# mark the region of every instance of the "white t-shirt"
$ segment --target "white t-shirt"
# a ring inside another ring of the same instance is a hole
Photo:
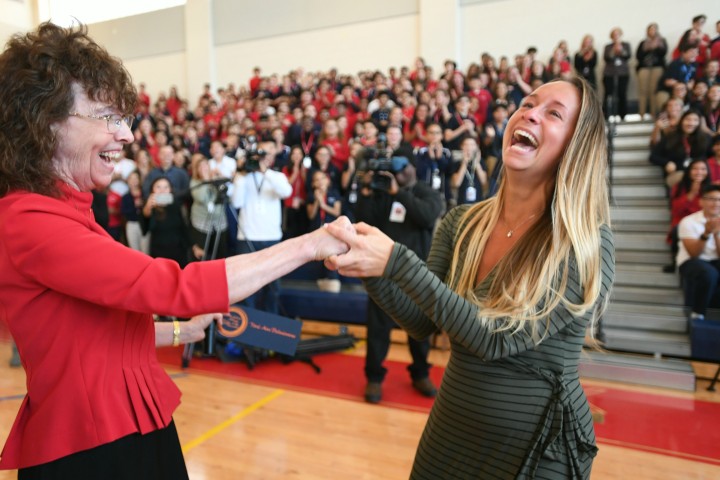
[[[676,264],[679,266],[691,258],[681,239],[699,239],[701,235],[705,232],[705,225],[707,220],[702,209],[683,218],[678,225],[679,249],[676,259]],[[703,250],[697,258],[708,261],[716,260],[719,258],[714,235],[710,235],[704,246]]]
[[[289,197],[292,193],[292,188],[286,176],[282,173],[268,169],[264,173],[254,172],[237,176],[234,183],[234,189],[231,197],[233,206],[240,209],[239,218],[239,225],[237,238],[241,240],[247,239],[253,241],[279,241],[282,237],[282,221],[281,200]]]

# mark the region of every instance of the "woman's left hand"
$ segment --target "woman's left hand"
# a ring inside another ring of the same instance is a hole
[[[183,344],[201,341],[205,338],[205,331],[212,321],[216,321],[219,325],[223,316],[221,313],[214,313],[212,314],[206,314],[193,317],[188,321],[180,323],[180,343]]]
[[[332,270],[336,270],[342,275],[353,277],[378,277],[382,275],[392,252],[394,241],[376,228],[364,223],[356,223],[354,232],[335,224],[326,225],[328,232],[349,246],[350,250],[346,253],[341,255],[334,255],[325,260],[326,267]]]

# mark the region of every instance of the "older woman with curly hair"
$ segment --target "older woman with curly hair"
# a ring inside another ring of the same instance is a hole
[[[347,249],[323,229],[260,252],[221,260],[195,263],[182,270],[172,259],[152,258],[112,240],[95,221],[91,210],[91,189],[109,186],[113,172],[113,161],[133,138],[130,128],[137,95],[126,69],[88,36],[86,26],[65,29],[46,22],[30,33],[13,37],[0,57],[0,208],[0,318],[8,324],[27,374],[27,392],[2,454],[0,469],[19,469],[18,479],[112,478],[117,479],[188,479],[172,415],[180,401],[180,392],[158,363],[153,347],[202,339],[207,325],[218,315],[205,312],[223,312],[267,283],[303,264]],[[152,314],[195,318],[187,322],[153,324]]]

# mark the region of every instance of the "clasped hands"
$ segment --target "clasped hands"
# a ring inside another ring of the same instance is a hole
[[[333,222],[323,225],[322,232],[330,237],[331,243],[339,241],[341,249],[333,252],[331,248],[325,252],[319,249],[317,259],[324,260],[325,266],[329,269],[338,271],[342,275],[352,277],[377,277],[382,275],[392,252],[394,241],[387,236],[378,229],[362,222],[353,225],[346,216],[342,216]]]

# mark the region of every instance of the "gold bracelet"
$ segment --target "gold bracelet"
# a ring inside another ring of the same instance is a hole
[[[173,320],[173,338],[172,347],[176,347],[180,345],[180,322],[176,320]]]

